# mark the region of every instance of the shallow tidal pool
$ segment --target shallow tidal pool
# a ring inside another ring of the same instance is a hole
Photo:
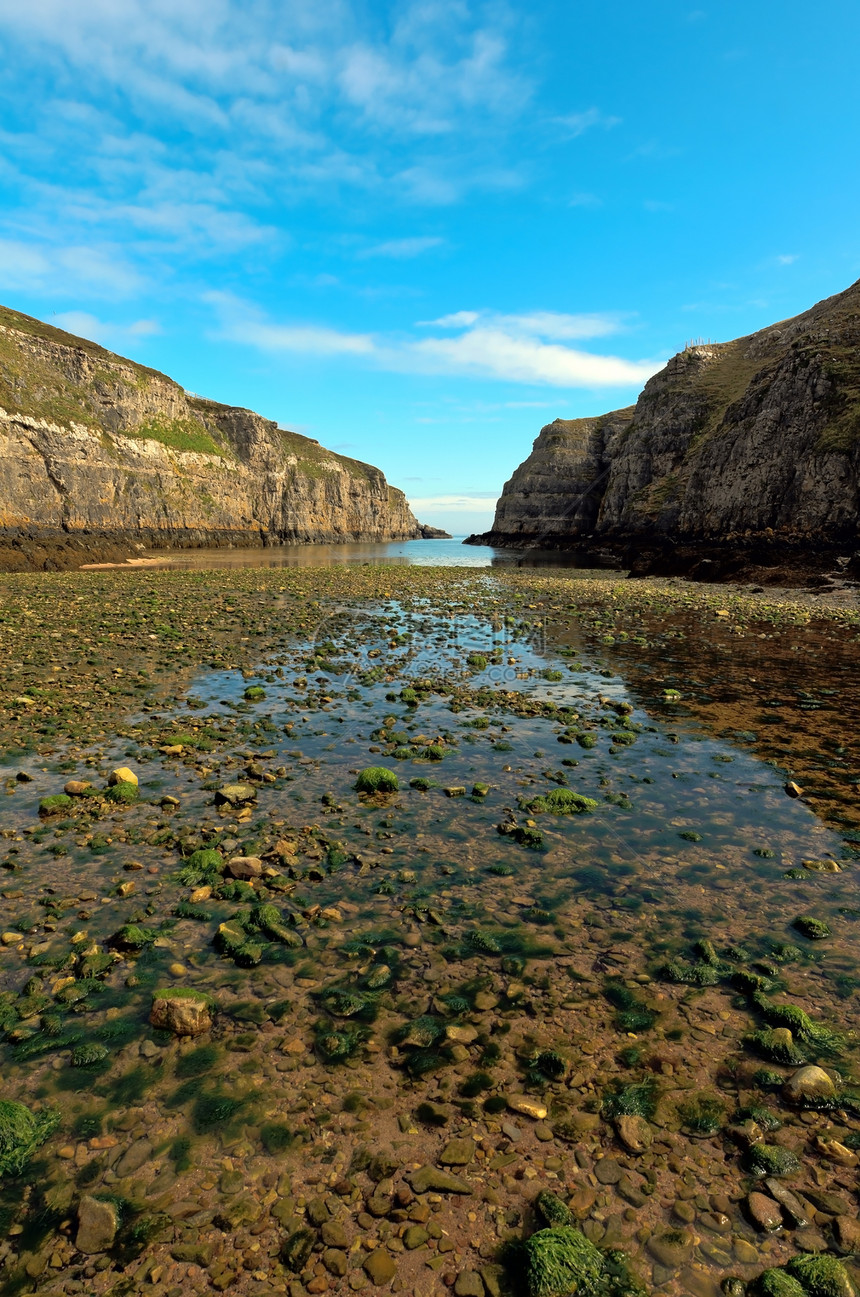
[[[537,1273],[540,1232],[553,1225],[582,1239],[595,1293],[767,1293],[761,1273],[786,1264],[807,1292],[853,1292],[851,1257],[860,1246],[856,1185],[860,1126],[857,1050],[860,673],[856,624],[686,586],[449,569],[112,573],[0,577],[9,666],[1,722],[6,796],[0,799],[0,1103],[24,1104],[37,1126],[21,1159],[0,1107],[0,1279],[2,1292],[306,1294],[384,1291],[562,1297],[577,1290],[570,1258]],[[202,1006],[192,1035],[149,1016],[160,993]],[[822,1255],[824,1270],[807,1277],[802,1258]]]

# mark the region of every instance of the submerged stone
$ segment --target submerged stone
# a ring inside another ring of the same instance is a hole
[[[118,1226],[116,1207],[112,1201],[108,1201],[85,1195],[81,1200],[78,1210],[78,1226],[74,1245],[81,1252],[91,1255],[105,1252],[113,1246]]]
[[[411,1186],[415,1193],[437,1192],[442,1193],[472,1194],[472,1187],[463,1179],[446,1171],[428,1165],[411,1172],[408,1177]]]

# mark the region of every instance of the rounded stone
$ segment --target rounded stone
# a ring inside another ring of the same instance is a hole
[[[836,1087],[832,1079],[824,1069],[815,1065],[806,1065],[798,1069],[784,1084],[782,1092],[786,1101],[800,1105],[816,1103],[835,1099],[837,1094]]]
[[[375,1248],[366,1259],[363,1267],[371,1282],[378,1286],[384,1286],[390,1283],[396,1272],[396,1265],[394,1260],[388,1252],[381,1248]]]
[[[481,1277],[477,1272],[470,1270],[463,1270],[457,1277],[454,1287],[455,1297],[484,1297],[485,1293],[484,1283]]]

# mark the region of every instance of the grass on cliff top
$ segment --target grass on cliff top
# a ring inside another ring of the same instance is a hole
[[[93,358],[122,363],[142,375],[151,376],[175,385],[174,380],[156,370],[147,367],[111,352],[92,341],[75,335],[8,307],[0,306],[0,325],[46,341],[82,350]]]

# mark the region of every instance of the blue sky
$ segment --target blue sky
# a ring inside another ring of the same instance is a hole
[[[0,301],[90,337],[171,374],[190,390],[256,410],[347,454],[373,462],[409,494],[420,517],[458,532],[487,527],[498,492],[545,422],[629,405],[647,377],[690,338],[729,339],[804,309],[860,277],[857,78],[860,8],[838,0],[816,11],[798,0],[582,2],[499,3],[319,0],[0,0],[3,75],[0,79]]]

